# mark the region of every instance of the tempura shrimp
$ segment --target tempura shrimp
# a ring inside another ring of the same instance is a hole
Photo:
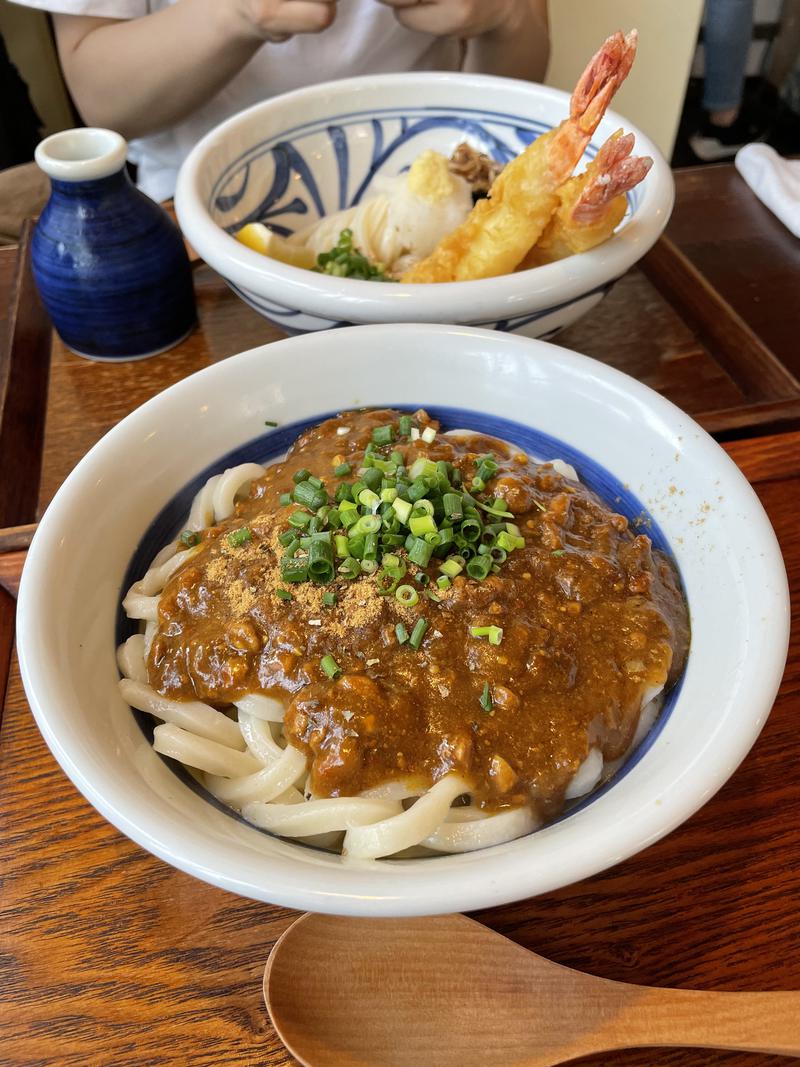
[[[431,254],[401,276],[402,282],[441,282],[492,277],[512,272],[540,237],[559,204],[557,190],[571,174],[615,93],[629,72],[636,54],[637,34],[634,29],[626,37],[619,31],[607,39],[592,59],[579,80],[571,97],[570,116],[557,127],[540,136],[507,165],[492,185],[488,198],[478,201],[465,221],[439,243]]]
[[[592,248],[608,239],[624,216],[627,206],[626,193],[645,177],[653,163],[651,157],[635,157],[631,155],[634,144],[634,134],[624,135],[620,128],[607,140],[582,174],[572,177],[558,191],[560,204],[537,243],[523,260],[518,269],[525,269],[555,261]]]

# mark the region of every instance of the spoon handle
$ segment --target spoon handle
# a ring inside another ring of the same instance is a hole
[[[800,1058],[800,992],[734,993],[631,987],[631,992],[624,996],[620,1009],[617,1047],[652,1046],[690,1046],[758,1052]]]

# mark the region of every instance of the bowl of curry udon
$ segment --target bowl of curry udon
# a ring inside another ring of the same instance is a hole
[[[19,652],[25,686],[38,726],[67,775],[104,816],[141,845],[180,869],[240,894],[298,908],[363,915],[398,915],[474,909],[544,892],[597,872],[668,833],[710,797],[743,759],[764,723],[781,677],[788,640],[787,580],[774,534],[754,493],[729,458],[692,420],[654,392],[609,367],[540,341],[453,326],[358,327],[296,338],[243,353],[189,377],[135,411],[103,438],[70,475],[42,518],[25,567],[19,601]]]

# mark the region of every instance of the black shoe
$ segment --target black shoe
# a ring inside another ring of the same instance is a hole
[[[726,127],[713,124],[707,116],[701,129],[689,138],[690,147],[698,158],[705,162],[713,162],[733,158],[738,150],[746,144],[765,140],[768,131],[764,128],[740,115],[732,125]]]

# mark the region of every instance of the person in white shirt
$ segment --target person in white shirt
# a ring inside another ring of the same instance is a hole
[[[548,54],[546,0],[16,0],[51,12],[65,81],[85,123],[115,129],[131,141],[131,159],[138,164],[138,185],[157,201],[171,197],[179,165],[199,138],[222,120],[259,100],[305,85],[352,75],[405,70],[464,69],[533,80],[543,77]]]

